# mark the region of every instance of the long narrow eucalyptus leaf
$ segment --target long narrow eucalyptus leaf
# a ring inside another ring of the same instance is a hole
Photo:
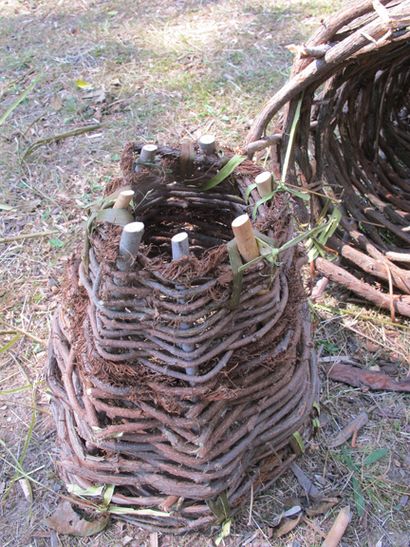
[[[297,125],[299,121],[300,117],[301,108],[303,99],[303,93],[298,102],[295,113],[292,123],[290,132],[288,145],[286,151],[283,167],[281,178],[281,181],[284,183],[286,179],[290,158],[293,146],[294,139]]]
[[[228,176],[232,174],[236,167],[237,167],[248,157],[240,155],[234,155],[224,166],[217,174],[208,181],[202,185],[201,190],[208,190],[213,188],[218,185],[225,180]]]
[[[256,188],[257,188],[257,184],[255,183],[253,183],[249,185],[248,186],[245,193],[245,201],[248,203],[251,192]]]

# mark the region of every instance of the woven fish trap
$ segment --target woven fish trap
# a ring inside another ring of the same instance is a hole
[[[342,214],[338,230],[326,244],[337,260],[329,260],[322,256],[316,260],[316,270],[332,281],[340,284],[377,306],[390,310],[393,319],[396,313],[410,317],[410,136],[409,132],[410,100],[410,1],[374,1],[350,2],[347,7],[326,21],[305,45],[291,47],[296,55],[290,79],[264,106],[247,137],[247,150],[249,155],[270,146],[274,170],[279,172],[283,165],[292,124],[297,122],[293,151],[288,170],[288,182],[301,186],[311,195],[310,219],[312,224],[318,223],[338,206]]]
[[[203,186],[224,168],[232,153],[206,155],[185,143],[180,150],[160,146],[150,164],[138,163],[142,146],[129,143],[121,159],[123,176],[112,183],[88,222],[85,253],[71,259],[50,339],[48,374],[59,454],[57,464],[61,477],[80,505],[88,495],[94,504],[105,502],[105,511],[145,528],[178,533],[207,527],[226,519],[249,501],[251,494],[269,486],[294,461],[310,431],[312,405],[318,397],[318,381],[306,301],[299,270],[306,259],[299,246],[291,243],[293,231],[290,197],[284,193],[255,210],[256,190],[246,191],[259,169],[247,159],[217,187],[204,191]],[[275,261],[260,257],[245,267],[232,237],[231,220],[247,211],[257,213],[253,225],[259,244],[279,249]],[[144,234],[135,257],[123,257],[119,251],[124,224],[134,221],[144,222]],[[189,255],[172,261],[171,237],[183,230],[189,234]],[[126,210],[111,207],[124,187],[135,191],[133,203]]]

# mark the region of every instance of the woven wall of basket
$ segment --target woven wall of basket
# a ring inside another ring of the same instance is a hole
[[[249,155],[270,146],[275,171],[281,171],[292,124],[298,115],[294,153],[289,166],[287,182],[302,186],[311,193],[311,223],[316,224],[338,204],[342,217],[337,231],[327,244],[337,258],[332,261],[320,256],[316,261],[316,270],[332,281],[339,283],[377,306],[390,310],[394,319],[395,313],[410,316],[410,80],[410,1],[367,0],[352,3],[325,22],[305,45],[291,47],[296,55],[290,80],[263,108],[246,138]]]
[[[312,406],[318,395],[318,384],[305,296],[299,270],[306,259],[293,238],[291,199],[285,191],[256,208],[260,195],[256,189],[246,191],[260,171],[249,159],[234,168],[231,152],[217,153],[209,141],[204,140],[202,148],[184,143],[180,149],[129,144],[121,160],[123,177],[114,181],[88,222],[84,255],[71,260],[51,334],[48,375],[57,433],[59,471],[69,490],[98,504],[105,497],[106,511],[147,528],[176,532],[198,529],[222,520],[246,503],[251,495],[275,480],[296,456],[303,438],[309,434]],[[205,189],[218,173],[223,182],[212,188]],[[242,229],[245,233],[245,247],[253,252],[245,260]],[[243,214],[255,215],[251,224]]]

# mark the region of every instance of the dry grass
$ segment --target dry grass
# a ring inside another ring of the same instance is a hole
[[[1,203],[11,206],[11,210],[0,210],[1,237],[50,231],[54,234],[0,244],[2,283],[0,287],[0,347],[10,344],[0,355],[0,415],[1,419],[0,492],[3,497],[0,518],[1,545],[136,545],[149,544],[149,535],[117,522],[95,539],[56,538],[42,521],[53,509],[63,488],[54,473],[53,425],[50,419],[44,369],[49,320],[55,304],[53,298],[66,258],[80,241],[85,208],[118,171],[119,154],[127,139],[153,139],[168,143],[212,130],[225,145],[240,146],[250,121],[267,97],[286,80],[292,58],[285,45],[304,40],[321,18],[342,2],[318,1],[219,0],[93,2],[86,0],[25,2],[3,1],[0,28],[0,117],[39,74],[42,79],[1,125]],[[408,494],[409,488],[409,414],[404,395],[366,392],[329,382],[323,374],[321,430],[299,463],[325,493],[336,493],[353,506],[354,518],[344,545],[407,545]],[[407,375],[410,350],[409,324],[391,325],[387,316],[357,305],[345,305],[342,293],[314,309],[317,343],[324,355],[347,354],[359,358],[367,367],[379,367],[393,375]],[[318,545],[334,519],[337,508],[303,522],[284,539],[273,538],[273,521],[282,510],[304,502],[303,491],[290,473],[254,502],[249,526],[247,510],[236,522],[225,545]],[[349,451],[359,471],[350,471],[347,451],[326,449],[327,440],[362,410],[370,412],[370,422],[359,436],[356,448]],[[196,536],[180,539],[160,538],[160,545],[212,545],[211,537]],[[101,129],[42,144],[43,139],[100,122]],[[358,518],[352,488],[352,476],[358,480],[366,502],[364,516]],[[20,484],[12,481],[24,472],[32,479],[33,501],[25,499]],[[388,455],[364,470],[363,459],[378,448],[388,448]],[[24,160],[24,152],[36,142],[39,146]],[[80,89],[75,81],[84,79],[91,89]]]

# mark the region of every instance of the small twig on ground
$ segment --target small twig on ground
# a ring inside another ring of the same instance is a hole
[[[328,445],[329,448],[335,448],[341,445],[349,439],[353,435],[357,434],[360,428],[364,426],[368,421],[368,414],[365,412],[361,412],[358,416],[342,429],[336,436]]]
[[[251,526],[252,522],[252,518],[253,506],[254,496],[253,483],[251,483],[251,491],[250,504],[249,511],[248,526]]]
[[[0,244],[5,244],[10,243],[15,241],[19,241],[27,239],[37,238],[40,237],[44,237],[58,233],[57,229],[50,231],[38,232],[34,232],[26,234],[20,234],[13,236],[2,238],[0,238]]]

